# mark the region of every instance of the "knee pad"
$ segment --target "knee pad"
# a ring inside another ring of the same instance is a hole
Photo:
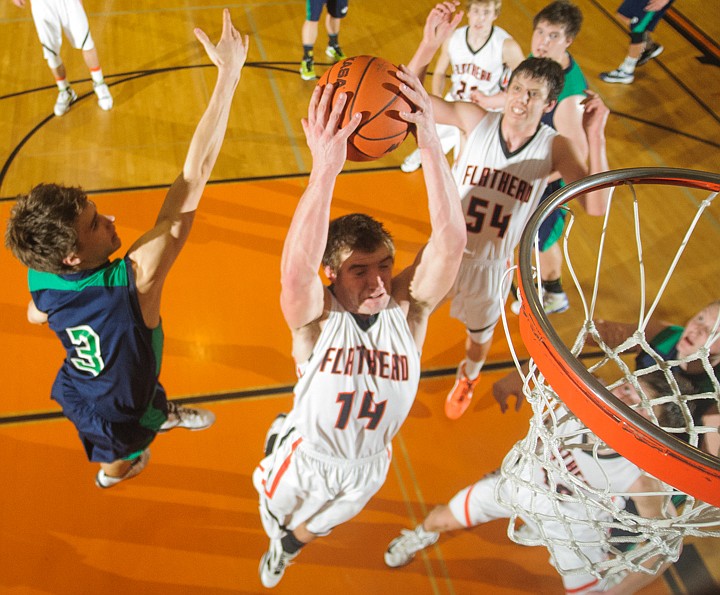
[[[636,44],[644,43],[647,39],[647,31],[638,31],[630,30],[630,36],[631,44],[635,45]]]
[[[478,343],[484,343],[492,339],[497,321],[496,322],[486,327],[477,330],[466,328],[467,335],[470,337],[473,342]]]

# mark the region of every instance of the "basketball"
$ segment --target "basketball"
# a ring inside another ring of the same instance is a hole
[[[347,93],[347,104],[339,126],[344,126],[355,113],[362,113],[362,122],[348,140],[347,158],[352,161],[371,161],[390,153],[400,145],[407,136],[409,124],[400,117],[399,111],[413,111],[413,107],[399,91],[400,82],[396,75],[397,67],[385,60],[375,57],[362,55],[341,60],[323,74],[317,84],[321,86],[328,84],[334,84],[334,93],[343,92]]]

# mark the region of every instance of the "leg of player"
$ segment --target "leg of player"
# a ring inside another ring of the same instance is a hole
[[[90,72],[93,83],[93,88],[98,100],[99,107],[105,111],[110,110],[113,106],[113,99],[108,87],[104,80],[103,72],[100,66],[97,50],[94,46],[91,50],[83,50],[83,58]]]
[[[325,23],[328,36],[328,45],[325,52],[328,57],[332,59],[334,63],[347,58],[340,46],[338,38],[339,37],[340,25],[341,19],[334,17],[327,13]]]
[[[262,557],[259,568],[260,582],[267,588],[275,587],[281,580],[285,570],[296,556],[300,553],[300,549],[315,539],[315,535],[306,530],[305,523],[291,531],[287,531],[281,539],[271,539],[268,551]]]
[[[564,312],[569,309],[569,301],[566,293],[564,292],[561,281],[562,265],[562,254],[559,244],[556,242],[539,254],[540,264],[540,269],[542,273],[543,295],[543,307],[546,314],[551,314]]]
[[[302,80],[314,80],[318,78],[314,68],[314,45],[317,38],[318,30],[318,21],[306,20],[303,25],[301,34],[303,50],[303,56],[300,67],[300,72]]]
[[[457,419],[462,416],[469,406],[472,398],[473,392],[480,379],[480,373],[492,343],[492,333],[489,339],[478,343],[472,336],[481,334],[488,329],[475,330],[467,329],[468,335],[466,339],[466,358],[459,364],[456,375],[456,382],[446,398],[445,407],[446,416],[450,419]]]
[[[387,566],[394,568],[406,565],[413,559],[416,553],[434,544],[438,541],[441,532],[466,528],[455,519],[448,505],[441,505],[434,508],[422,523],[412,530],[403,529],[401,535],[391,541],[384,555],[384,559]]]

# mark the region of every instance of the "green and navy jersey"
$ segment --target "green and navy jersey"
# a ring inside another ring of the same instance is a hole
[[[52,388],[52,398],[60,403],[66,416],[75,424],[84,442],[91,460],[117,460],[147,446],[157,430],[166,419],[167,407],[165,393],[158,381],[161,363],[163,338],[161,325],[154,329],[148,329],[143,320],[137,295],[131,263],[126,257],[108,263],[96,269],[60,275],[30,270],[28,280],[33,300],[38,309],[48,315],[48,324],[64,345],[66,356]]]
[[[650,346],[666,361],[670,360],[674,360],[678,358],[677,346],[685,327],[674,325],[665,328],[649,341]],[[676,370],[681,373],[690,381],[697,392],[713,392],[714,388],[711,378],[704,372],[697,374],[689,374],[678,369]],[[642,369],[650,367],[656,363],[653,357],[642,350],[636,358],[636,369]],[[720,379],[720,365],[713,367],[716,377]]]
[[[563,72],[564,76],[564,84],[556,103],[550,112],[543,114],[541,121],[556,130],[554,122],[554,116],[558,105],[566,98],[578,95],[585,96],[585,91],[588,87],[587,81],[579,66],[572,56],[568,53],[570,64]]]

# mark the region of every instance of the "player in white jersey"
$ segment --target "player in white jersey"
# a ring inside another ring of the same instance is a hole
[[[460,130],[461,148],[452,172],[460,188],[466,222],[468,247],[453,292],[451,314],[467,326],[466,357],[458,366],[457,381],[446,399],[445,412],[451,420],[460,417],[468,406],[490,347],[502,304],[499,281],[545,186],[545,179],[556,170],[568,182],[608,169],[604,130],[609,111],[597,94],[588,91],[584,102],[583,125],[589,148],[589,166],[584,163],[569,140],[540,124],[542,116],[553,109],[563,84],[562,66],[548,58],[528,58],[514,70],[509,83],[505,105],[501,113],[490,112],[473,103],[445,101],[438,97],[430,97],[438,123],[454,125]],[[410,64],[411,70],[422,77],[437,50],[454,29],[463,15],[456,12],[457,2],[442,2],[432,9],[426,22],[422,40]],[[604,215],[609,190],[600,190],[580,197],[580,204],[592,215]]]
[[[59,91],[54,110],[55,116],[63,116],[77,99],[77,95],[67,80],[67,74],[60,53],[64,33],[72,47],[82,50],[84,60],[90,72],[95,93],[98,99],[98,105],[104,110],[110,110],[113,105],[113,100],[103,75],[94,41],[89,28],[88,19],[81,0],[31,0],[31,11],[43,54],[54,77]],[[13,4],[23,9],[30,0],[13,0]]]
[[[523,59],[523,53],[518,43],[503,29],[494,25],[501,8],[501,0],[468,0],[466,5],[468,25],[457,29],[442,46],[432,77],[432,93],[449,101],[472,101],[474,94],[479,93],[484,97],[497,95],[506,86],[510,73]],[[438,124],[437,129],[445,154],[454,149],[455,158],[459,143],[459,132],[456,127]],[[414,150],[403,162],[401,169],[408,174],[421,166],[419,150]],[[445,95],[447,69],[451,70],[451,87]],[[498,102],[497,109],[503,105]]]
[[[572,525],[572,534],[568,533],[567,519],[600,519],[600,509],[588,509],[575,499],[555,500],[544,494],[545,488],[571,495],[578,488],[576,482],[568,486],[558,482],[549,485],[545,469],[539,464],[527,471],[528,485],[512,490],[507,482],[502,482],[498,469],[473,484],[462,489],[445,505],[439,505],[413,530],[405,530],[390,543],[385,555],[386,565],[396,568],[409,563],[417,552],[437,542],[441,532],[471,528],[493,520],[510,518],[513,511],[517,511],[529,530],[538,532],[537,520],[542,524],[541,533],[554,540],[547,545],[553,566],[564,571],[577,571],[562,577],[566,592],[579,595],[601,592],[633,593],[654,580],[656,576],[641,572],[630,572],[618,583],[599,579],[582,570],[585,566],[583,559],[596,563],[606,559],[607,554],[600,545],[604,540],[591,523],[579,522]],[[598,439],[589,433],[583,435],[583,444],[567,444],[559,450],[565,465],[578,480],[593,488],[630,494],[637,509],[645,518],[664,518],[662,498],[647,495],[660,489],[658,480],[644,474],[636,465],[605,447],[596,455],[587,446]],[[648,399],[672,392],[663,372],[637,378]],[[629,382],[612,390],[620,400],[648,418],[648,413],[642,409],[641,397]],[[583,423],[571,416],[563,421],[564,412],[558,408],[553,417],[559,421],[555,434],[576,436]],[[665,406],[655,407],[657,415],[663,415]],[[567,540],[568,547],[559,545]],[[512,509],[507,505],[500,502],[512,503]],[[657,574],[667,568],[666,563]],[[578,544],[579,552],[572,548]]]
[[[420,375],[420,354],[430,314],[451,288],[461,260],[466,237],[459,197],[438,138],[429,98],[418,79],[402,66],[399,75],[402,93],[415,105],[415,113],[401,113],[401,117],[414,124],[426,166],[424,170],[432,235],[411,266],[393,277],[394,247],[391,237],[379,222],[364,214],[350,214],[328,222],[335,179],[345,163],[348,138],[360,121],[361,114],[355,114],[350,123],[340,130],[337,125],[347,99],[343,92],[331,108],[332,87],[315,88],[303,127],[314,160],[307,189],[298,203],[284,246],[281,265],[281,307],[293,338],[293,354],[299,373],[292,412],[275,420],[266,440],[266,456],[253,473],[253,482],[259,493],[261,518],[271,544],[259,567],[262,585],[273,588],[281,579],[286,566],[306,544],[356,515],[385,481],[391,457],[391,441],[405,419],[414,400]],[[321,266],[332,285],[324,286],[317,272]]]

